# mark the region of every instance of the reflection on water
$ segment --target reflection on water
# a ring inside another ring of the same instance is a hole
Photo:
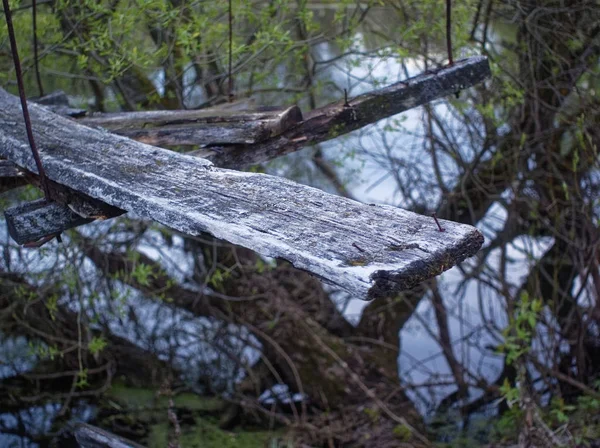
[[[0,414],[0,446],[8,446],[37,447],[36,438],[48,433],[51,429],[53,420],[60,409],[60,404],[48,404],[42,407],[37,406],[11,413],[6,413]]]
[[[36,357],[31,349],[31,345],[25,337],[12,337],[4,335],[0,331],[0,379],[11,377],[27,371],[33,368],[36,362]]]

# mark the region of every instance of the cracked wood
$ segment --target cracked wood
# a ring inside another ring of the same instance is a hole
[[[91,197],[191,235],[207,232],[218,238],[246,247],[266,256],[284,259],[363,299],[391,295],[438,274],[476,253],[483,241],[482,233],[470,226],[443,221],[445,232],[439,232],[433,219],[390,206],[369,205],[332,195],[279,177],[217,168],[209,161],[146,145],[102,130],[90,128],[51,112],[42,106],[31,104],[30,112],[35,136],[48,177],[52,180]],[[30,153],[21,117],[19,99],[0,89],[0,155],[29,171],[36,173],[36,167]]]
[[[147,111],[100,114],[80,119],[79,122],[89,126],[98,126],[120,135],[126,136],[145,143],[159,146],[180,145],[250,144],[260,142],[278,135],[302,121],[302,113],[296,105],[285,109],[234,111],[220,109]]]
[[[453,65],[430,71],[381,89],[369,92],[349,100],[347,106],[343,99],[307,113],[304,121],[278,136],[257,144],[223,147],[218,153],[206,149],[196,151],[195,155],[207,158],[218,166],[237,169],[254,164],[261,163],[298,150],[306,146],[332,139],[394,115],[466,89],[483,81],[491,75],[488,58],[480,56],[476,56],[457,61]]]

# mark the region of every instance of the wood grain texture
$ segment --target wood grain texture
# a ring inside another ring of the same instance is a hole
[[[124,438],[97,427],[91,425],[86,423],[78,422],[70,424],[72,425],[65,431],[74,437],[75,441],[71,440],[69,446],[77,446],[80,448],[144,448],[143,446]],[[67,438],[65,434],[63,440]]]
[[[483,241],[481,233],[474,227],[443,221],[446,232],[439,232],[433,219],[393,207],[363,204],[273,176],[217,168],[209,161],[146,145],[102,130],[89,128],[69,119],[59,116],[33,103],[30,112],[36,139],[48,177],[76,191],[191,235],[207,232],[219,238],[248,248],[267,256],[289,260],[294,266],[308,271],[364,299],[394,294],[440,273],[477,252]],[[36,171],[20,116],[19,99],[0,89],[0,155],[32,172]]]
[[[263,162],[298,150],[306,146],[332,139],[407,110],[455,93],[479,83],[491,75],[489,63],[486,57],[478,56],[456,61],[454,65],[431,71],[381,89],[364,94],[349,100],[348,105],[342,100],[314,110],[307,114],[304,121],[279,136],[257,144],[233,147],[223,147],[217,152],[209,149],[197,151],[195,155],[206,158],[218,166],[236,169]]]
[[[16,206],[5,210],[5,216],[9,234],[18,244],[24,244],[30,242],[36,241],[45,236],[58,233],[93,221],[93,219],[86,219],[76,214],[69,208],[55,202],[47,203],[44,199],[38,200]]]
[[[296,105],[283,109],[267,110],[233,111],[217,109],[151,111],[102,114],[78,120],[84,124],[90,126],[98,126],[120,135],[126,136],[145,143],[161,146],[180,145],[250,144],[260,142],[278,135],[302,121],[302,113]]]
[[[59,115],[70,116],[75,118],[85,116],[87,112],[83,109],[74,108],[70,107],[69,101],[68,97],[64,91],[58,90],[42,97],[31,98],[31,100],[46,107]]]

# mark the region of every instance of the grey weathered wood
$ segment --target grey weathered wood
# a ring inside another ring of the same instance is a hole
[[[189,154],[205,156],[220,167],[238,167],[266,160],[298,149],[308,144],[312,144],[333,138],[412,107],[425,103],[441,96],[453,93],[483,80],[490,74],[487,58],[475,57],[456,62],[453,66],[429,72],[391,86],[350,99],[348,103],[337,102],[312,111],[306,120],[298,124],[302,116],[296,106],[280,112],[241,112],[237,110],[225,110],[221,107],[196,111],[157,111],[111,114],[82,119],[80,122],[104,127],[140,140],[156,144],[213,143],[224,140],[240,142],[250,138],[244,132],[249,129],[253,132],[263,132],[261,139],[271,135],[266,141],[250,145],[220,148],[218,152],[208,148]],[[68,104],[67,96],[59,93],[43,97],[52,104]],[[266,132],[262,123],[270,121],[270,131]],[[207,128],[203,125],[208,121],[220,126]],[[237,127],[233,132],[240,132],[237,139],[232,135],[232,126]],[[43,238],[44,227],[39,227],[38,235]],[[249,128],[244,130],[243,126],[249,124]],[[150,124],[149,130],[142,127]],[[116,215],[108,213],[107,217]],[[281,132],[279,136],[271,137]]]
[[[43,199],[16,206],[5,210],[5,216],[9,233],[14,240],[20,244],[24,244],[28,242],[36,241],[47,235],[59,233],[70,228],[85,224],[93,221],[93,219],[87,219],[80,216],[73,212],[70,208],[56,202],[48,203]]]
[[[70,106],[69,100],[67,95],[63,90],[58,90],[51,93],[41,97],[35,97],[30,99],[36,103],[41,104],[47,106]]]
[[[473,227],[444,221],[445,232],[439,232],[432,218],[389,206],[367,205],[333,195],[277,177],[217,168],[209,161],[146,145],[102,130],[90,128],[50,112],[42,106],[31,104],[30,113],[39,150],[48,177],[76,191],[191,235],[198,235],[204,232],[271,257],[282,258],[362,298],[394,294],[442,272],[477,252],[483,241],[481,233]],[[32,172],[36,172],[21,117],[19,99],[0,89],[0,155]],[[6,125],[18,121],[17,125]]]
[[[70,116],[75,118],[84,116],[87,111],[83,109],[73,108],[70,106],[68,97],[64,91],[58,90],[42,97],[32,98],[31,101],[47,106],[51,110],[59,115]]]
[[[56,113],[60,115],[75,117],[80,117],[86,114],[85,110],[70,107],[69,101],[68,97],[64,91],[58,90],[42,97],[37,97],[31,98],[31,101],[41,104]],[[27,175],[10,161],[4,160],[0,160],[0,193],[14,189],[29,184],[33,179]]]
[[[23,172],[13,163],[7,160],[0,160],[0,178],[4,179],[21,178],[23,177]]]
[[[219,152],[206,149],[194,152],[194,154],[211,160],[215,165],[236,169],[270,160],[276,157],[296,151],[303,147],[332,139],[383,119],[442,97],[450,95],[479,83],[491,75],[487,58],[479,56],[456,61],[454,65],[431,71],[381,89],[364,94],[349,100],[347,105],[341,100],[310,112],[305,117],[303,122],[278,136],[263,142],[252,145],[220,148]]]
[[[53,201],[49,203],[44,200],[38,200],[12,207],[5,210],[5,217],[7,222],[9,233],[14,240],[20,244],[31,243],[98,219],[102,220],[118,216],[126,212],[118,207],[114,207],[57,183],[49,180],[48,185]],[[40,177],[27,172],[24,182],[33,184],[39,187]],[[8,169],[19,169],[12,162],[4,161],[11,164]]]
[[[145,143],[156,145],[203,145],[226,144],[247,144],[256,143],[278,135],[302,121],[302,113],[296,105],[284,109],[241,111],[231,111],[220,109],[180,110],[130,112],[98,115],[81,119],[81,123],[91,126],[100,126],[114,133],[132,138]]]
[[[71,432],[77,443],[80,448],[144,448],[143,446],[119,436],[89,424],[80,422],[72,425]]]

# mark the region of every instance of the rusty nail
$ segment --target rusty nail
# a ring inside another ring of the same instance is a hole
[[[353,244],[352,242],[352,246],[354,247],[361,252],[363,252],[364,254],[365,250],[361,248],[354,242]]]
[[[442,228],[437,218],[437,216],[435,212],[432,215],[437,225],[440,232],[444,232],[445,230],[446,229]]]

